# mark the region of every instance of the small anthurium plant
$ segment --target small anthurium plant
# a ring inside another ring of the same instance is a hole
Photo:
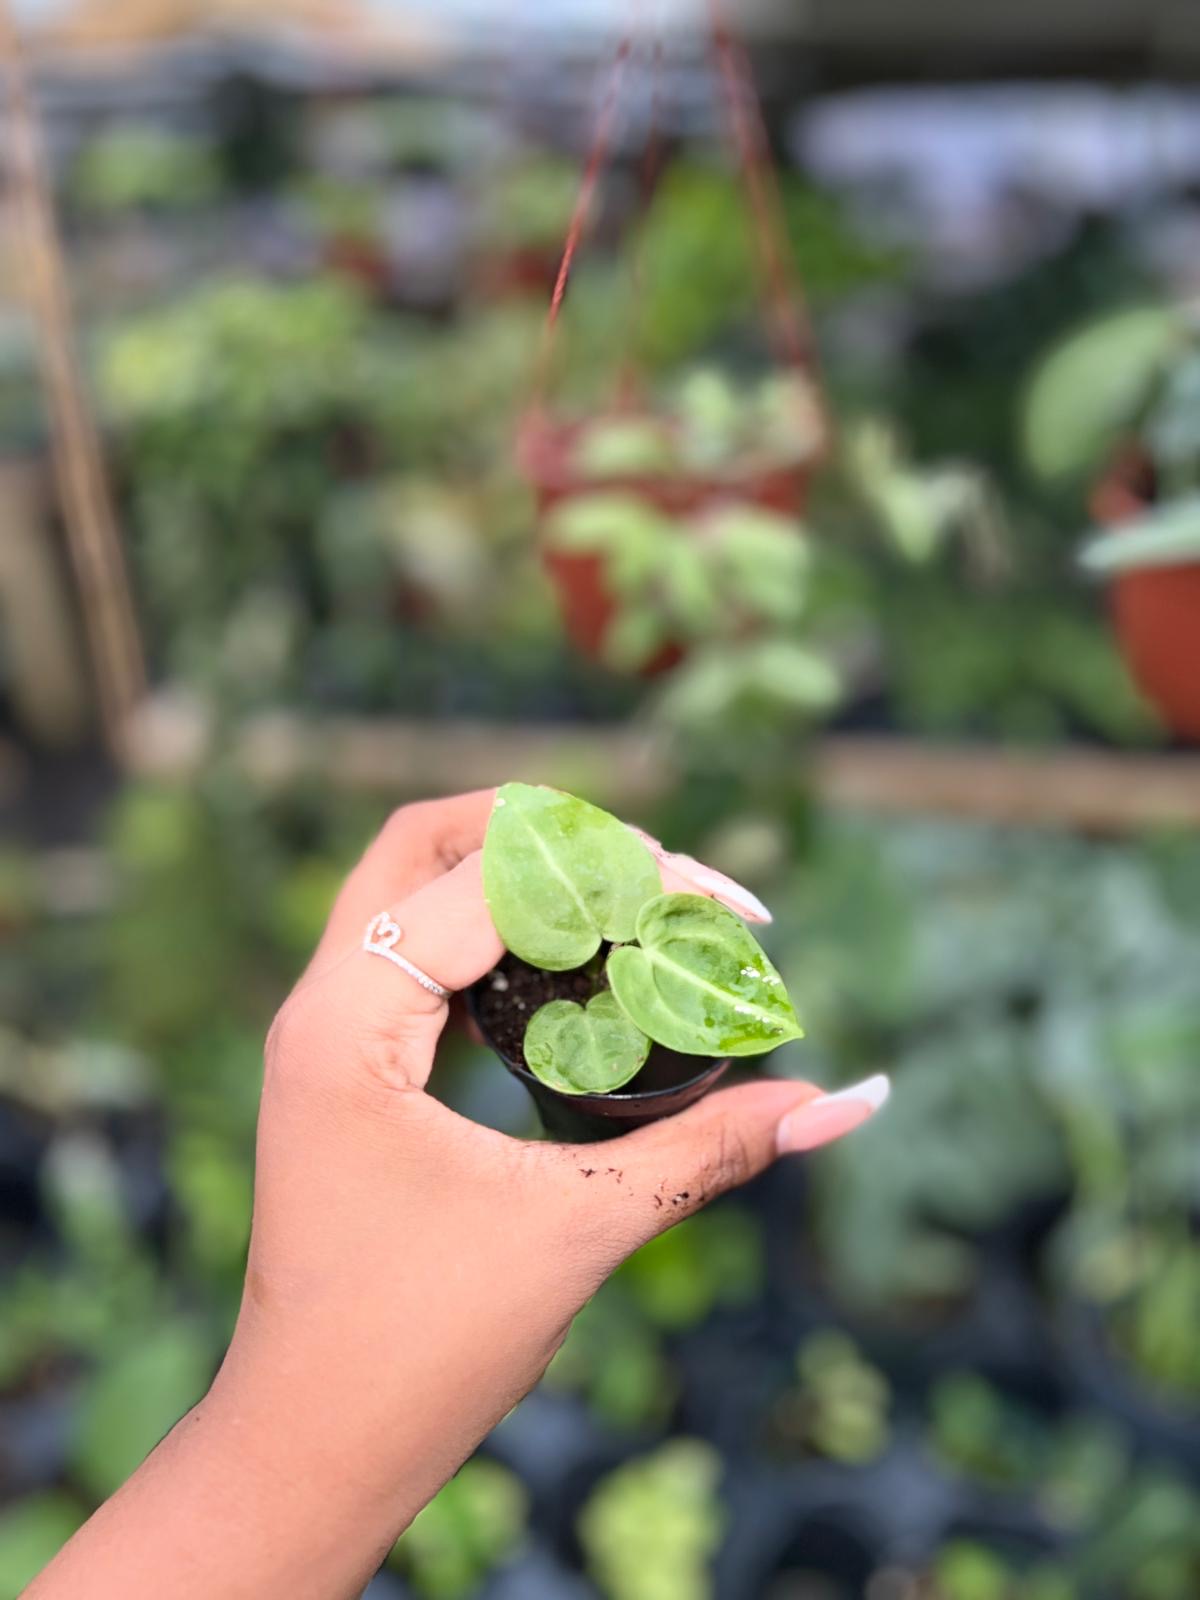
[[[585,1004],[558,998],[541,1005],[528,1020],[523,1047],[526,1066],[543,1084],[568,1095],[599,1094],[619,1090],[637,1075],[655,1044],[677,1053],[709,1057],[753,1056],[803,1035],[781,978],[737,915],[699,894],[663,893],[658,862],[641,838],[617,818],[581,799],[547,788],[509,783],[498,791],[483,850],[483,887],[493,922],[508,951],[527,965],[552,974],[589,969],[593,991]]]

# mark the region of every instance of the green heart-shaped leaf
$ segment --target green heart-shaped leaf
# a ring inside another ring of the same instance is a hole
[[[639,908],[662,891],[658,865],[642,841],[616,817],[584,801],[552,789],[510,782],[499,790],[485,839],[482,868],[485,897],[496,929],[508,950],[530,964],[551,971],[569,970],[587,963],[604,941],[618,943],[633,938]]]
[[[780,977],[740,919],[708,898],[686,894],[664,894],[644,904],[638,917],[636,935],[639,943],[614,950],[608,958],[607,973],[613,993],[633,1023],[659,1043],[675,1051],[714,1056],[759,1054],[804,1034]]]
[[[524,1037],[525,1062],[533,1074],[550,1087],[568,1094],[596,1094],[610,1092],[629,1082],[645,1063],[651,1041],[635,1026],[609,991],[596,995],[585,1008],[572,1001],[553,1001],[541,1007],[532,1017]]]

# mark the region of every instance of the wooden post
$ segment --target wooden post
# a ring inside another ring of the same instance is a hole
[[[7,0],[0,0],[0,66],[4,88],[3,139],[9,194],[24,251],[28,301],[36,329],[39,363],[50,419],[55,475],[95,678],[97,701],[106,743],[114,756],[123,759],[128,718],[145,693],[145,667],[128,575],[105,472],[101,445],[88,400],[74,335],[68,287],[37,120],[30,93],[24,53]]]

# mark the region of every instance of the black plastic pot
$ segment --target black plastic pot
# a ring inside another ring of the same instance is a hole
[[[1116,1418],[1128,1428],[1143,1450],[1175,1460],[1189,1475],[1200,1474],[1200,1413],[1182,1397],[1173,1399],[1148,1387],[1132,1366],[1116,1354],[1106,1336],[1103,1316],[1098,1308],[1080,1300],[1067,1300],[1056,1315],[1056,1330],[1063,1353],[1064,1369],[1068,1372],[1079,1405]]]
[[[715,1593],[723,1600],[760,1600],[771,1594],[819,1592],[837,1600],[859,1600],[886,1554],[886,1536],[883,1524],[859,1493],[854,1473],[817,1465],[805,1471],[782,1474],[746,1462],[729,1465],[723,1495],[729,1520],[727,1536],[714,1564]]]
[[[594,1142],[611,1139],[685,1109],[703,1097],[727,1071],[731,1061],[684,1056],[654,1046],[644,1067],[626,1088],[605,1095],[570,1095],[550,1088],[500,1050],[488,1034],[477,999],[487,978],[467,992],[469,1010],[487,1043],[533,1098],[543,1127],[552,1138],[568,1142]]]

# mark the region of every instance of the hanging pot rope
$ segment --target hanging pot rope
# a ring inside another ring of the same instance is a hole
[[[608,164],[614,126],[633,46],[632,36],[626,35],[619,44],[596,119],[592,143],[585,166],[583,177],[571,217],[544,327],[534,377],[531,411],[536,414],[542,411],[555,335],[574,263],[602,176]]]
[[[711,0],[713,49],[725,97],[729,125],[745,181],[768,305],[774,320],[774,342],[783,360],[808,371],[812,363],[813,351],[808,320],[796,274],[791,268],[781,198],[748,54],[724,22],[719,0]]]
[[[664,47],[661,29],[655,35],[651,49],[650,78],[645,145],[639,176],[637,217],[640,231],[631,250],[629,279],[630,290],[623,347],[622,367],[617,386],[617,408],[623,410],[633,409],[640,397],[642,387],[636,354],[636,347],[641,308],[644,298],[646,241],[644,223],[652,205],[663,165],[664,143],[662,123],[662,103],[664,96]]]
[[[728,131],[744,184],[766,309],[769,343],[780,363],[812,376],[815,353],[808,316],[797,276],[791,264],[781,198],[748,55],[726,23],[720,0],[710,0],[711,51],[720,83]],[[631,31],[620,38],[595,119],[594,130],[541,338],[525,425],[535,434],[544,424],[551,363],[566,293],[601,180],[611,160],[616,120],[635,47]],[[661,169],[660,85],[663,63],[662,39],[658,35],[653,46],[651,103],[642,176],[642,210],[648,209]],[[632,328],[636,323],[645,280],[644,264],[636,252],[631,265]],[[628,404],[638,388],[632,355],[627,356],[618,385],[618,405]],[[828,418],[821,406],[821,440],[829,438]]]

